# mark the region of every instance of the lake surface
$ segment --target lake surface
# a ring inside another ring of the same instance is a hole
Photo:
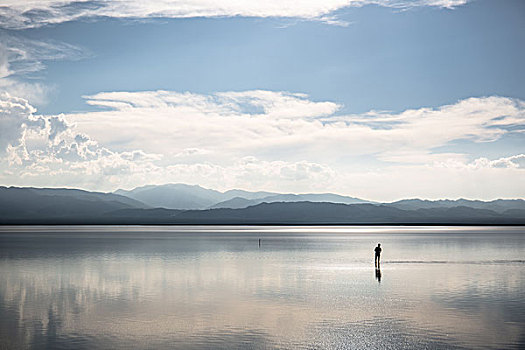
[[[525,227],[167,227],[100,227],[0,227],[0,349],[166,349],[465,349],[525,349]],[[381,242],[383,250],[380,272],[374,269],[373,248]]]

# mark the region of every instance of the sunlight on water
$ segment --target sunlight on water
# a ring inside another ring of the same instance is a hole
[[[0,348],[91,349],[95,348],[138,349],[180,348],[184,349],[251,348],[329,348],[460,349],[464,348],[517,349],[525,347],[525,233],[522,228],[436,227],[100,227],[4,227],[0,231]],[[373,265],[373,248],[379,242],[383,245],[382,267],[377,272]]]

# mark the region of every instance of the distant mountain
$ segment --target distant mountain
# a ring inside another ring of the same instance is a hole
[[[508,200],[500,199],[492,201],[466,200],[467,199],[449,200],[440,200],[434,201],[415,199],[408,199],[386,204],[386,205],[400,209],[411,210],[423,209],[440,208],[467,207],[471,208],[491,210],[500,213],[513,209],[525,210],[525,201],[521,199],[514,199]]]
[[[205,209],[220,201],[224,200],[224,194],[218,191],[203,188],[197,185],[175,184],[168,184],[164,185],[152,185],[136,188],[130,191],[118,190],[114,193],[138,200],[153,207],[159,207],[171,209]]]
[[[256,205],[263,203],[286,202],[299,202],[303,201],[316,202],[325,202],[347,204],[370,203],[372,202],[356,198],[338,195],[329,193],[323,194],[276,194],[256,199],[248,200],[244,198],[238,197],[218,203],[209,208],[225,208],[238,209]]]
[[[153,185],[136,188],[130,191],[118,190],[115,193],[135,199],[154,207],[159,207],[171,209],[197,209],[220,208],[244,208],[262,203],[281,202],[297,202],[301,201],[324,202],[343,203],[347,204],[362,203],[368,203],[370,202],[356,198],[327,193],[323,194],[283,194],[259,191],[260,192],[253,192],[235,189],[224,192],[208,189],[196,185],[176,184],[157,185]]]
[[[229,190],[225,192],[224,193],[224,201],[239,197],[240,198],[251,200],[262,198],[274,195],[277,195],[277,193],[260,191],[256,192],[251,192],[242,190],[234,189],[233,190]]]
[[[73,193],[66,191],[65,195],[47,195],[45,190],[41,194],[37,189],[8,189],[2,188],[0,192],[0,224],[137,224],[168,225],[187,224],[195,225],[206,224],[214,225],[225,224],[232,225],[251,224],[279,225],[352,224],[437,224],[441,225],[454,224],[525,224],[525,210],[513,209],[500,213],[491,210],[466,207],[438,208],[405,210],[386,205],[364,204],[342,204],[322,202],[284,202],[264,203],[240,209],[177,210],[162,208],[144,208],[140,202],[122,202],[120,196],[112,194],[91,193],[91,197],[80,191]]]
[[[226,208],[235,209],[245,208],[251,206],[261,203],[262,201],[256,199],[252,199],[252,200],[240,197],[236,197],[222,202],[220,202],[211,206],[210,209]]]
[[[289,224],[293,225],[340,224],[435,224],[443,225],[452,224],[467,224],[471,225],[484,224],[525,224],[525,211],[517,210],[511,210],[501,213],[488,210],[465,207],[407,210],[398,209],[390,206],[369,204],[341,204],[321,202],[278,202],[276,203],[265,203],[240,209],[230,209],[226,208],[218,209],[178,211],[169,211],[159,212],[157,217],[151,215],[152,210],[146,210],[148,214],[146,223],[155,222],[159,224],[253,224],[278,225]],[[119,217],[123,222],[134,223],[141,223],[144,210],[137,209],[121,210],[109,214],[114,217]]]
[[[386,204],[354,203],[334,203],[325,201],[360,201],[359,199],[329,194],[283,195],[275,194],[261,198],[250,199],[235,197],[228,200],[229,205],[249,206],[237,209],[221,208],[198,210],[181,210],[150,206],[141,201],[117,194],[93,192],[73,189],[52,189],[0,187],[0,224],[274,224],[278,225],[291,224],[420,224],[516,224],[525,225],[525,210],[523,200],[499,200],[488,202],[463,200],[453,201],[435,201],[409,200]],[[147,198],[151,203],[155,200],[172,201],[170,205],[196,205],[203,206],[215,200],[237,194],[247,194],[242,191],[232,191],[228,194],[193,186],[179,185],[170,185],[164,187],[152,186],[128,191],[138,198]],[[249,193],[255,197],[266,193]],[[175,198],[170,197],[175,193],[180,196]],[[264,202],[253,205],[249,205],[259,201]],[[162,189],[169,195],[164,195]]]
[[[10,187],[0,187],[0,219],[30,218],[33,217],[68,217],[72,215],[99,215],[105,212],[128,208],[138,208],[143,209],[149,207],[141,202],[124,196],[108,193],[91,192],[75,189],[28,188]]]
[[[272,203],[263,203],[245,208],[241,209],[215,209],[196,211],[186,211],[179,214],[174,219],[182,222],[223,223],[232,222],[250,224],[269,224],[274,223],[293,224],[334,223],[360,223],[371,222],[378,223],[405,216],[407,218],[406,211],[394,208],[369,204],[346,204],[326,203],[304,202],[276,202]]]

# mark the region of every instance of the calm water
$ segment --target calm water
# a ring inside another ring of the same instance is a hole
[[[173,348],[190,349],[249,348],[320,349],[512,349],[525,348],[525,228],[439,227],[299,227],[0,227],[0,348],[87,349],[152,349]],[[373,249],[379,241],[383,248],[380,277],[373,267]]]

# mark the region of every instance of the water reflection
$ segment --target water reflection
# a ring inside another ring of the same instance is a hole
[[[381,283],[381,278],[382,276],[379,264],[378,267],[375,268],[375,277],[378,282]]]
[[[99,232],[89,232],[72,238],[67,232],[42,235],[32,233],[0,234],[0,348],[189,348],[414,348],[519,348],[524,346],[525,278],[522,259],[525,237],[520,233],[490,234],[479,232],[467,238],[457,234],[443,236],[428,234],[391,235],[326,233],[312,234],[282,232],[265,234],[260,248],[255,233],[204,233],[126,232],[124,237],[106,228]],[[371,267],[370,252],[380,238],[384,249],[381,270]],[[431,263],[427,261],[451,261],[468,262],[456,264]],[[423,248],[428,260],[416,256]],[[388,278],[381,281],[382,272],[387,272]]]

